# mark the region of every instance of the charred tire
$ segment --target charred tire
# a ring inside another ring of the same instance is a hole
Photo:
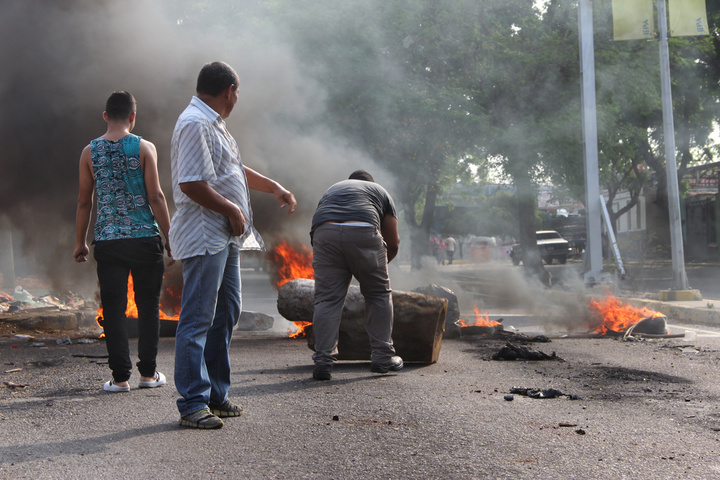
[[[548,257],[544,257],[543,260],[545,263],[545,264],[549,265],[553,263],[553,257],[549,256]]]
[[[512,262],[514,266],[519,266],[520,264],[520,259],[513,257],[512,258]]]
[[[563,255],[558,257],[558,262],[561,264],[566,264],[567,260],[567,256]]]

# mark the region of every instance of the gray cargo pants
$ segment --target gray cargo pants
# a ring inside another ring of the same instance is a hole
[[[366,329],[370,342],[372,363],[384,363],[396,353],[391,339],[393,319],[392,293],[388,274],[386,246],[380,233],[373,227],[324,224],[316,229],[313,239],[313,264],[315,280],[315,294],[313,324],[313,333],[315,340],[315,352],[312,357],[316,365],[332,365],[336,358],[340,323],[344,303],[353,276],[358,280],[366,308]]]

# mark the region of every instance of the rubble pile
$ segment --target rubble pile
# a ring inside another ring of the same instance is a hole
[[[12,294],[0,290],[0,313],[11,313],[19,311],[29,312],[56,311],[67,311],[78,310],[88,308],[97,309],[96,302],[87,300],[78,295],[68,292],[60,297],[49,295],[37,297],[33,295],[21,286],[17,286]]]

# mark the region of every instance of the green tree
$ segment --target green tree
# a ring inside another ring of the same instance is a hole
[[[550,180],[584,200],[584,187],[576,1],[549,0],[541,11],[533,0],[508,0],[501,2],[454,1],[450,2],[318,0],[312,2],[268,1],[226,3],[222,28],[232,34],[237,17],[254,24],[265,24],[284,34],[307,70],[327,91],[326,108],[321,118],[307,118],[303,129],[324,124],[386,166],[397,177],[398,201],[411,231],[414,266],[425,252],[438,198],[461,178],[470,176],[469,167],[496,161],[517,186],[518,235],[530,258],[525,262],[530,273],[547,281],[547,275],[534,251],[536,184]],[[594,2],[601,183],[610,191],[610,206],[615,193],[627,189],[634,199],[651,178],[663,191],[664,169],[656,42],[612,42],[610,2]],[[713,152],[705,147],[714,120],[718,119],[717,34],[703,39],[673,39],[673,80],[680,169],[700,160],[696,152]],[[185,0],[188,23],[208,13],[207,2]],[[234,41],[259,42],[236,32]],[[717,19],[717,8],[709,7],[710,17]],[[610,212],[615,219],[625,211]]]
[[[467,171],[468,162],[458,162],[460,158],[473,159],[466,152],[476,150],[476,136],[482,117],[473,111],[478,106],[468,98],[465,85],[457,80],[466,76],[467,52],[466,41],[473,41],[476,27],[466,20],[466,12],[477,8],[474,2],[466,0],[446,3],[392,0],[373,2],[328,1],[313,2],[310,8],[283,8],[283,22],[293,32],[303,26],[303,35],[294,37],[294,47],[328,91],[326,123],[369,153],[396,175],[404,218],[410,227],[413,266],[420,266],[420,256],[428,252],[428,241],[438,195]],[[342,20],[333,22],[324,22],[327,17]]]
[[[482,142],[489,154],[501,161],[503,169],[513,180],[517,190],[518,234],[524,253],[523,263],[529,275],[537,277],[546,284],[550,284],[550,278],[542,263],[535,241],[535,214],[537,199],[536,185],[540,179],[547,179],[552,173],[551,166],[563,160],[565,164],[577,162],[576,145],[563,139],[577,137],[577,128],[567,124],[568,111],[578,104],[579,92],[577,86],[572,86],[572,80],[577,79],[577,44],[565,11],[551,3],[543,16],[534,6],[533,2],[516,0],[486,6],[483,41],[479,54],[482,76],[474,86],[473,96],[490,118],[491,128],[483,134]]]

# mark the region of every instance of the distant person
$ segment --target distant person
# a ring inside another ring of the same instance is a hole
[[[430,243],[431,245],[431,253],[434,258],[436,258],[439,264],[439,250],[440,240],[436,237],[431,237]]]
[[[117,91],[108,98],[103,116],[108,125],[106,133],[93,141],[82,151],[79,168],[79,192],[76,219],[76,245],[73,255],[76,262],[86,262],[89,249],[86,242],[92,212],[94,191],[98,201],[93,243],[103,311],[103,325],[112,378],[102,386],[107,392],[128,392],[132,366],[130,358],[126,315],[128,278],[132,273],[135,298],[138,310],[138,368],[140,375],[139,388],[160,387],[166,383],[166,377],[155,369],[159,335],[159,301],[164,271],[163,250],[171,257],[170,245],[166,243],[164,247],[160,231],[167,240],[170,222],[166,200],[159,182],[156,147],[150,142],[130,133],[135,125],[136,115],[136,100],[129,92]]]
[[[388,272],[388,264],[397,254],[400,242],[396,209],[392,198],[383,187],[376,183],[371,175],[362,169],[352,173],[348,179],[335,184],[328,189],[321,199],[313,217],[310,235],[313,248],[313,263],[315,282],[315,300],[313,320],[313,332],[315,343],[313,379],[330,381],[333,364],[336,360],[341,315],[352,277],[356,277],[365,300],[366,318],[366,330],[370,339],[372,372],[381,373],[400,370],[403,366],[403,360],[395,354],[392,338],[393,315],[392,294]]]
[[[446,257],[446,245],[445,241],[441,238],[439,240],[438,260],[438,264],[443,265],[445,265]]]
[[[453,264],[453,260],[456,249],[457,243],[455,239],[451,236],[448,236],[445,240],[446,249],[446,253],[449,265]]]
[[[181,397],[177,401],[181,426],[206,429],[222,428],[222,418],[241,416],[243,408],[228,399],[231,380],[229,349],[234,327],[241,313],[240,250],[264,250],[263,241],[253,225],[249,189],[273,194],[282,207],[288,206],[288,215],[295,211],[297,203],[292,193],[275,181],[256,172],[242,163],[238,145],[227,129],[224,119],[228,118],[238,100],[239,77],[233,68],[221,61],[204,65],[197,78],[196,93],[177,121],[172,138],[171,157],[173,196],[177,209],[173,217],[170,235],[173,243],[175,257],[183,261],[183,285],[181,310],[175,338],[175,385]]]

